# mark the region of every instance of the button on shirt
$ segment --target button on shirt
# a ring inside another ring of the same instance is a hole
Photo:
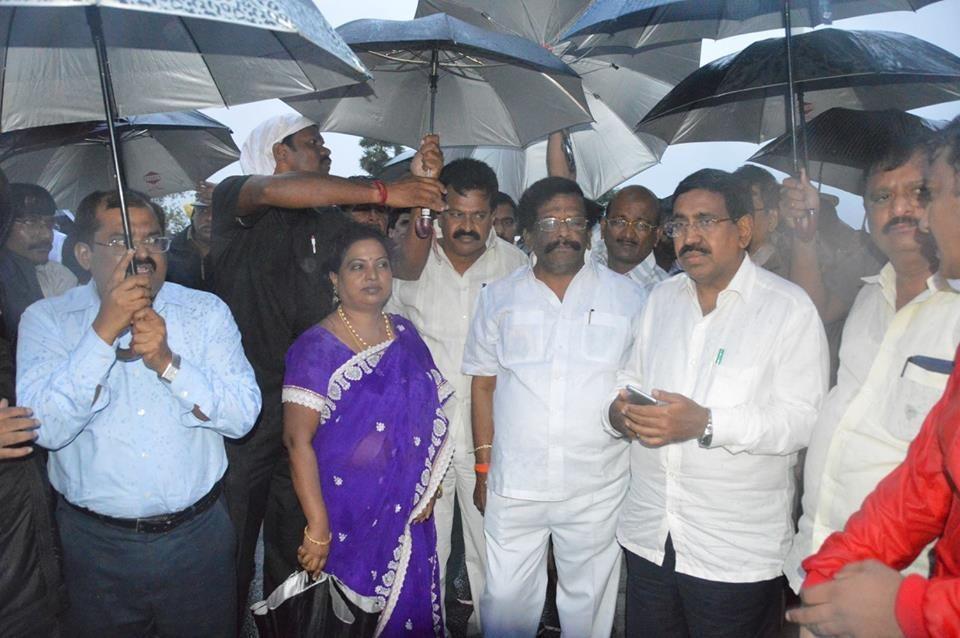
[[[651,562],[662,564],[667,534],[673,539],[677,572],[718,582],[754,582],[779,576],[793,533],[791,512],[795,487],[794,468],[798,451],[807,445],[828,380],[827,346],[822,324],[813,304],[800,288],[758,267],[746,256],[736,274],[718,298],[715,310],[703,316],[693,281],[684,273],[655,286],[646,305],[630,361],[616,383],[620,388],[629,383],[648,391],[659,389],[681,394],[712,410],[713,434],[710,449],[700,448],[697,439],[650,449],[635,441],[630,446],[631,483],[621,515],[617,538],[625,548]],[[609,399],[601,412],[607,428]]]
[[[488,486],[498,494],[509,498],[544,501],[562,500],[608,486],[626,476],[628,466],[627,441],[613,437],[603,428],[598,414],[616,380],[617,370],[625,364],[646,294],[641,286],[589,260],[571,281],[562,301],[536,276],[529,264],[483,289],[464,352],[463,373],[475,376],[497,376],[493,404],[494,438]]]
[[[240,438],[252,428],[260,409],[260,396],[251,367],[243,352],[237,327],[226,305],[213,295],[166,282],[155,298],[154,309],[165,319],[170,349],[181,356],[181,368],[171,384],[165,383],[141,361],[117,362],[115,347],[105,343],[91,327],[101,304],[93,281],[60,296],[35,303],[24,313],[20,328],[17,395],[21,405],[30,406],[40,423],[38,444],[50,450],[49,469],[51,483],[69,502],[102,514],[122,518],[137,518],[177,512],[197,502],[223,475],[227,466],[223,437]],[[193,414],[195,404],[210,421],[202,421]],[[117,341],[128,346],[129,334]]]
[[[470,377],[461,373],[464,347],[481,289],[527,263],[527,257],[520,249],[500,239],[492,230],[486,242],[486,250],[461,276],[454,268],[446,254],[436,241],[420,277],[415,281],[394,280],[392,297],[387,309],[408,318],[414,325],[427,345],[441,373],[453,387],[454,394],[443,407],[449,420],[454,443],[459,454],[473,450],[470,408]]]
[[[805,577],[800,562],[817,551],[829,534],[843,529],[849,516],[859,509],[864,499],[890,471],[903,461],[926,416],[945,389],[948,375],[925,369],[907,359],[918,355],[951,361],[960,338],[960,296],[937,275],[928,280],[926,290],[896,311],[896,273],[889,262],[876,276],[864,278],[865,286],[861,289],[847,319],[841,343],[838,382],[825,401],[808,449],[804,472],[803,516],[784,570],[795,590],[799,588]],[[929,561],[924,551],[907,572],[928,575]]]

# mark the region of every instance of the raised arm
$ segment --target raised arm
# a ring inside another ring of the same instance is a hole
[[[406,280],[417,280],[425,267],[433,240],[433,232],[422,238],[415,232],[407,232],[398,245],[398,253],[395,257],[393,267],[395,278]],[[434,178],[438,177],[443,167],[443,156],[439,144],[439,138],[436,134],[425,137],[418,152],[411,162],[411,172],[414,177]],[[422,208],[414,207],[411,211],[410,228],[415,229],[422,214]]]
[[[575,181],[576,179],[576,170],[570,159],[567,155],[564,146],[568,134],[562,130],[551,133],[548,137],[546,154],[547,168],[547,172],[549,176],[563,177]]]

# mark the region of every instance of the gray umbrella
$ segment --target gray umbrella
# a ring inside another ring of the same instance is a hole
[[[126,185],[154,197],[194,189],[197,183],[240,157],[227,126],[197,111],[189,112],[138,116],[117,120],[115,130],[122,148]],[[0,133],[0,167],[10,181],[36,183],[50,191],[59,207],[74,210],[81,199],[92,190],[108,190],[115,187],[108,133],[105,122],[65,124]]]
[[[79,121],[105,120],[94,34],[102,32],[115,101],[115,117],[224,106],[321,90],[365,80],[365,70],[310,0],[236,0],[215,2],[192,0],[0,0],[0,53],[3,69],[0,109],[0,127],[2,131]]]
[[[112,167],[119,193],[121,216],[126,247],[133,248],[129,216],[124,195],[123,164],[114,124],[117,117],[213,106],[223,106],[319,90],[366,79],[364,67],[331,28],[311,0],[234,0],[227,2],[200,0],[71,0],[0,0],[0,33],[6,46],[0,48],[3,72],[0,88],[0,131],[104,118],[110,143]],[[132,358],[125,351],[118,358]],[[129,273],[136,272],[131,260]]]
[[[287,103],[326,130],[361,135],[415,147],[426,133],[439,133],[444,145],[485,145],[521,146],[547,133],[592,120],[577,74],[547,50],[530,40],[479,28],[441,13],[409,21],[357,20],[337,29],[374,76],[370,84],[288,99]]]
[[[578,182],[590,198],[595,198],[641,171],[656,164],[666,147],[665,143],[653,136],[633,133],[632,128],[674,85],[700,66],[700,40],[639,50],[627,48],[581,51],[569,55],[570,45],[560,42],[560,34],[591,4],[586,0],[516,0],[512,2],[497,0],[420,0],[417,10],[418,17],[443,11],[472,24],[532,39],[550,49],[579,74],[594,122],[568,128],[570,148]],[[511,149],[477,148],[470,155],[515,173],[519,167],[520,175],[498,175],[504,181],[526,185],[546,176],[546,140],[531,143],[521,152]]]

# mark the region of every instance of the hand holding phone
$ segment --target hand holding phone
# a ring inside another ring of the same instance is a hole
[[[653,397],[632,385],[626,385],[626,400],[633,405],[657,405],[658,401]]]

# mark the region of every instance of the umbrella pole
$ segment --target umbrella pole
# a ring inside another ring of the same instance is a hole
[[[120,151],[115,129],[116,112],[114,95],[101,19],[98,8],[94,6],[86,6],[86,18],[91,31],[97,58],[98,69],[101,86],[113,167],[116,179],[121,210],[121,216],[125,242],[127,249],[133,249],[132,234],[129,216],[124,193],[124,184]],[[135,265],[131,262],[129,269],[129,275],[135,274]]]
[[[431,50],[429,85],[430,97],[428,127],[430,135],[435,133],[435,121],[436,101],[439,72],[439,51],[436,47]],[[420,217],[415,227],[415,231],[418,237],[425,238],[429,235],[432,229],[432,213],[428,208],[422,208]]]
[[[787,87],[785,103],[787,120],[790,132],[791,146],[791,154],[794,176],[799,176],[801,165],[798,151],[797,136],[797,112],[795,83],[792,52],[792,33],[790,0],[783,0],[783,22],[785,33],[785,49],[787,68]]]
[[[116,178],[125,246],[129,250],[133,248],[132,230],[124,192],[124,184],[120,151],[115,129],[115,120],[116,116],[115,101],[107,56],[107,52],[100,13],[96,6],[87,6],[85,10],[88,24],[90,28],[96,53],[111,153],[111,157]],[[128,348],[118,348],[116,354],[117,359],[123,361],[133,361],[141,358]],[[131,260],[128,269],[128,277],[136,274],[135,260]]]

